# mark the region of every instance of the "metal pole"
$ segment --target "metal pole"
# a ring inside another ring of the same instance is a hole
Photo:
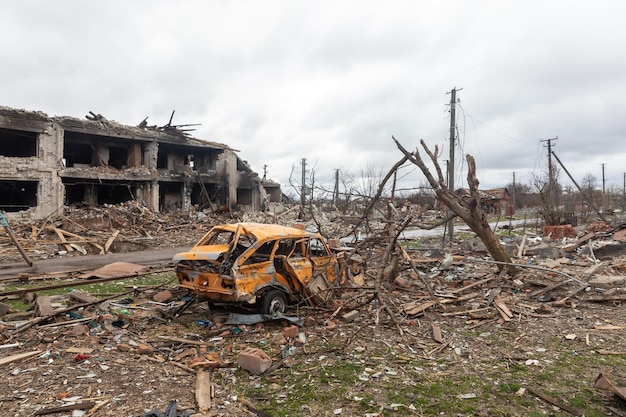
[[[577,188],[583,197],[587,199],[588,203],[592,206],[601,219],[606,222],[606,220],[603,215],[601,211],[600,211],[592,200],[592,199],[588,198],[581,188],[566,168],[555,153],[553,151],[552,153],[557,161],[564,170],[569,177]]]

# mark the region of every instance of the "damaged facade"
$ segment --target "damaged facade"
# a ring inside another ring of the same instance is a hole
[[[175,211],[188,212],[193,207],[200,209],[249,211],[262,209],[264,204],[280,199],[280,186],[269,181],[263,181],[228,145],[191,138],[183,131],[169,125],[163,127],[147,126],[145,120],[139,127],[127,126],[108,120],[99,115],[84,120],[70,117],[50,117],[43,113],[0,107],[0,208],[9,218],[42,219],[56,212],[65,205],[80,203],[92,205],[115,204],[134,199],[154,211]],[[267,192],[264,183],[272,185]]]

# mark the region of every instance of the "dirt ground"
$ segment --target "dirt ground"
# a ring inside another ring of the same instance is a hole
[[[580,253],[558,258],[527,256],[516,261],[539,269],[524,268],[514,277],[500,275],[496,266],[476,259],[490,259],[478,253],[456,249],[454,263],[446,268],[423,241],[409,252],[422,277],[407,264],[401,266],[397,279],[384,285],[382,300],[394,314],[392,318],[378,301],[370,301],[380,248],[372,252],[365,281],[360,287],[348,282],[335,289],[333,304],[317,307],[293,306],[287,316],[302,319],[301,327],[283,319],[251,324],[228,324],[231,310],[195,302],[177,317],[173,315],[188,298],[170,282],[173,272],[159,273],[157,285],[140,277],[128,280],[126,294],[99,296],[102,300],[23,329],[24,322],[3,320],[0,325],[0,369],[6,381],[0,395],[1,416],[117,416],[164,415],[170,401],[176,400],[177,415],[199,413],[195,387],[200,368],[209,374],[213,387],[212,404],[206,416],[334,416],[451,415],[455,416],[626,415],[626,404],[612,393],[592,387],[601,373],[619,386],[626,386],[626,317],[622,292],[626,258],[618,253],[595,261]],[[260,348],[272,358],[272,367],[261,375],[254,375],[238,366],[238,355],[248,347]],[[189,246],[204,233],[204,228],[181,219],[180,227],[195,231]],[[59,309],[72,304],[67,295],[52,297],[52,306]],[[59,260],[59,243],[40,256]],[[155,240],[162,247],[181,240],[169,235]],[[591,285],[588,280],[598,276],[619,278]],[[15,355],[31,353],[29,357],[2,363]],[[424,288],[424,276],[433,288],[433,295]],[[141,235],[159,236],[145,226]],[[132,256],[139,260],[149,255],[137,253]]]

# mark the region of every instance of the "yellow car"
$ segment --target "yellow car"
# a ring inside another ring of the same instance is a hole
[[[306,300],[313,304],[325,299],[328,284],[334,281],[340,274],[340,265],[321,235],[310,233],[298,228],[271,224],[249,223],[234,223],[213,227],[190,251],[177,254],[173,258],[180,287],[188,289],[199,297],[213,303],[256,304],[262,313],[272,315],[284,312],[289,302]]]

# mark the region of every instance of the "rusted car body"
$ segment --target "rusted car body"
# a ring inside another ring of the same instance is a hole
[[[273,224],[247,223],[234,223],[213,227],[190,251],[176,254],[173,259],[176,263],[176,272],[180,287],[185,288],[202,298],[215,303],[257,304],[263,314],[283,313],[289,302],[312,296],[311,289],[315,281],[323,280],[326,285],[337,279],[340,273],[340,268],[337,258],[331,251],[321,235],[309,233],[301,229]]]

